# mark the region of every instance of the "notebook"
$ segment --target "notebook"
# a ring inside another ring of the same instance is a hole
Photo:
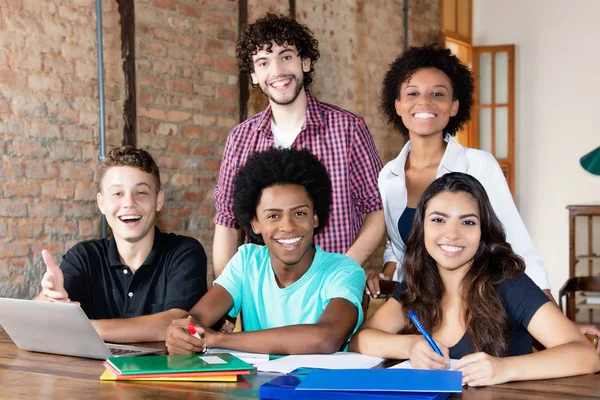
[[[309,392],[314,390],[323,391],[356,392],[360,393],[377,391],[388,392],[395,392],[462,393],[462,371],[440,370],[398,369],[347,369],[345,370],[315,370],[309,373],[298,386],[296,390]]]
[[[107,359],[107,362],[115,372],[123,375],[136,374],[161,374],[185,372],[203,372],[226,371],[245,371],[252,370],[253,366],[229,354],[216,354],[212,355],[202,354],[190,354],[186,355],[158,355],[142,357],[112,357]]]
[[[77,304],[0,298],[0,324],[16,345],[22,349],[32,351],[98,359],[104,359],[114,356],[126,356],[148,354],[164,351],[160,349],[105,343],[93,326],[82,309]]]
[[[259,396],[261,399],[274,400],[334,400],[395,400],[399,399],[410,400],[442,400],[449,397],[452,393],[414,393],[406,392],[402,393],[396,392],[375,391],[371,392],[324,391],[316,390],[296,390],[297,386],[303,381],[308,374],[317,369],[309,368],[300,368],[290,373],[277,377],[259,387]]]
[[[137,375],[132,376],[124,375],[114,375],[110,370],[105,370],[99,379],[102,381],[164,381],[187,382],[237,382],[237,375],[208,375],[210,376],[200,375],[176,376],[169,376],[172,375],[176,375],[178,374],[160,375],[161,374],[155,376],[151,375],[145,375],[141,376]]]

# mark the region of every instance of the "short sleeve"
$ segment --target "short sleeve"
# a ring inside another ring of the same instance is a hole
[[[86,271],[86,267],[88,263],[85,248],[83,243],[79,243],[69,250],[63,257],[60,267],[64,277],[64,287],[71,301],[75,301],[80,303],[81,307],[88,316],[91,311],[90,306],[89,292],[90,284],[88,275]]]
[[[550,300],[546,294],[538,287],[528,275],[523,274],[518,277],[511,279],[500,284],[499,289],[499,293],[505,307],[509,320],[520,325],[526,330],[530,321],[533,316],[541,306]]]
[[[407,289],[407,285],[405,281],[402,281],[397,285],[392,294],[391,297],[392,298],[399,302],[400,302],[400,297],[405,290]]]
[[[237,317],[240,311],[243,297],[244,267],[244,255],[247,247],[242,245],[225,267],[222,273],[214,280],[213,285],[220,285],[229,293],[233,301],[233,306],[229,313],[230,317]]]
[[[326,282],[324,308],[333,298],[342,298],[348,300],[357,308],[358,314],[356,329],[361,325],[364,317],[362,310],[362,296],[366,282],[366,276],[363,268],[350,259],[342,261],[345,264],[332,271],[328,277]]]
[[[196,239],[189,238],[190,245],[187,244],[177,251],[168,267],[169,275],[167,278],[167,286],[163,311],[165,311],[176,308],[188,311],[194,306],[207,291],[207,283],[206,279],[207,265],[207,258],[203,247]]]
[[[237,127],[228,135],[223,156],[221,162],[218,180],[214,191],[215,199],[215,205],[216,211],[214,219],[215,224],[231,228],[239,229],[233,211],[233,193],[234,187],[233,183],[238,167],[238,156],[236,150],[236,145],[235,140],[236,132],[239,127]]]
[[[377,183],[379,174],[383,167],[382,162],[378,154],[372,137],[363,119],[360,117],[357,123],[352,145],[351,176],[350,183],[357,208],[363,213],[369,213],[383,209],[381,197]]]

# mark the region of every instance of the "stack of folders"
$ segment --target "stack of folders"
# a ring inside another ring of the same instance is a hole
[[[185,355],[166,355],[123,357],[112,357],[107,359],[103,365],[107,368],[100,378],[104,381],[181,381],[204,382],[236,382],[239,376],[248,374],[253,370],[253,366],[229,354],[221,354],[201,355],[197,354]]]
[[[261,386],[259,390],[260,399],[278,400],[282,399],[297,400],[309,399],[314,400],[354,400],[431,399],[440,400],[445,399],[454,393],[462,393],[462,373],[458,371],[452,371],[404,369],[359,369],[331,370],[308,368],[300,368],[290,373],[280,376]]]

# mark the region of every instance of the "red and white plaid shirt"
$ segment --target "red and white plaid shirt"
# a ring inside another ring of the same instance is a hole
[[[318,101],[307,92],[308,102],[305,123],[291,148],[302,149],[309,149],[325,166],[330,175],[333,188],[333,200],[329,223],[325,230],[314,238],[314,243],[327,252],[345,253],[355,241],[363,221],[363,214],[381,210],[382,203],[377,183],[378,175],[383,166],[372,137],[362,117],[357,116],[340,108]],[[219,178],[215,189],[216,207],[215,224],[238,229],[233,212],[233,180],[239,168],[244,165],[249,155],[254,152],[267,150],[275,146],[274,139],[271,129],[272,110],[269,105],[265,110],[235,127],[228,136],[221,164]]]

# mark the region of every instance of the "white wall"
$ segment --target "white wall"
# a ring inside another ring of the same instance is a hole
[[[597,20],[600,13],[600,0],[473,0],[473,45],[516,44],[515,93],[516,179],[517,203],[526,225],[548,268],[554,296],[568,277],[568,213],[565,207],[571,204],[600,204],[600,177],[591,175],[580,167],[579,158],[600,145],[600,25]]]

